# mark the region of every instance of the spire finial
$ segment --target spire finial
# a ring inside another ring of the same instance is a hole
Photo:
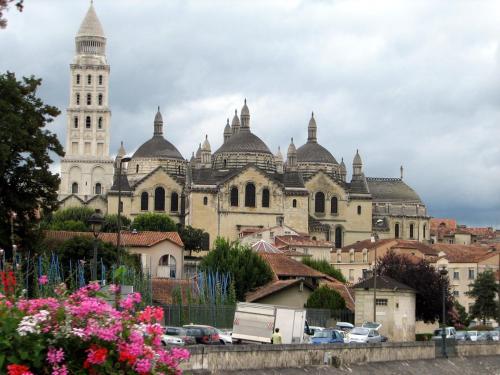
[[[206,133],[206,139],[208,139],[208,135]]]
[[[244,102],[245,106],[246,105],[247,99],[245,97]]]
[[[400,168],[400,179],[403,180],[403,171],[404,173],[403,165],[401,165]]]
[[[314,112],[312,110],[311,117],[314,118]]]
[[[229,125],[229,118],[227,118],[227,125]]]
[[[293,145],[293,137],[291,137],[291,142]]]

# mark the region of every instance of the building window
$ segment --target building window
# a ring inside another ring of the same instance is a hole
[[[91,95],[89,92],[87,95],[87,105],[91,105]]]
[[[78,93],[77,92],[76,97],[75,101],[76,99],[76,104],[79,105],[80,103],[80,94]]]
[[[176,192],[172,192],[171,197],[171,211],[173,212],[177,212],[178,210],[178,194]]]
[[[395,226],[395,238],[399,238],[400,236],[400,228],[399,223],[396,223]]]
[[[164,211],[165,209],[165,192],[164,188],[160,187],[155,188],[154,203],[154,207],[155,211]]]
[[[350,254],[349,259],[350,263],[354,263],[355,259],[355,255],[354,250],[350,250],[349,256]]]
[[[269,190],[266,188],[265,188],[262,193],[262,207],[269,207],[270,205],[270,197]]]
[[[101,75],[99,75],[98,79],[99,85],[102,85],[103,83],[103,76]]]
[[[460,279],[460,275],[459,270],[454,270],[453,274],[453,278],[454,280],[458,280]]]
[[[103,96],[104,95],[100,94],[98,96],[98,105],[100,105],[100,107],[103,103]]]
[[[95,194],[98,195],[102,194],[102,185],[100,183],[96,183],[95,186]]]
[[[324,213],[325,209],[325,196],[323,192],[317,192],[315,195],[315,212],[318,213]]]
[[[337,214],[338,212],[338,198],[336,197],[332,197],[331,200],[331,214]]]
[[[148,198],[149,200],[148,194],[147,192],[143,192],[141,195],[141,210],[143,211],[147,211],[148,209]]]
[[[414,239],[414,224],[410,224],[410,229],[409,227],[410,235],[410,239]]]
[[[475,270],[473,269],[469,269],[468,272],[468,278],[472,280],[475,279]]]
[[[88,116],[86,118],[86,128],[89,129],[91,128],[91,118],[92,117]]]
[[[368,262],[368,253],[366,249],[364,249],[363,252],[363,262],[366,263]]]
[[[255,207],[255,185],[252,183],[248,183],[245,188],[245,206],[248,207]]]
[[[424,223],[423,228],[423,237],[425,240],[426,236],[426,226]]]
[[[78,127],[78,117],[74,117],[74,128],[77,129]]]
[[[455,290],[453,292],[453,296],[455,297],[459,297],[459,291]]]
[[[137,163],[136,168],[136,173],[140,172],[139,171],[139,166]]]
[[[342,229],[341,227],[337,227],[335,230],[335,246],[338,250],[339,249],[341,248],[343,243],[342,234]]]
[[[224,168],[228,167],[227,166],[227,160],[225,159],[224,158],[223,163]]]
[[[238,189],[237,187],[233,187],[231,188],[230,197],[230,202],[231,206],[236,207],[239,205],[238,200]]]
[[[208,198],[205,196],[203,199],[203,204],[206,206],[208,203]]]
[[[78,183],[74,182],[72,185],[72,194],[78,194]]]
[[[77,74],[76,77],[76,84],[80,84],[80,74]]]
[[[159,265],[161,266],[168,267],[170,268],[169,277],[172,278],[176,278],[176,258],[171,255],[165,255],[160,258]]]
[[[98,129],[102,129],[102,125],[103,121],[102,117],[99,117],[98,122]]]
[[[91,85],[92,81],[92,76],[90,75],[87,76],[87,81],[88,85]]]
[[[388,304],[388,299],[378,299],[377,297],[376,301],[376,305],[379,306],[387,306]]]
[[[358,205],[357,208],[357,214],[360,215],[361,215],[362,209],[360,205]]]
[[[292,204],[293,208],[296,208],[297,206],[297,200],[295,199],[293,199]]]

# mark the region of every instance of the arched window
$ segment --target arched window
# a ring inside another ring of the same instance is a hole
[[[174,256],[170,255],[164,255],[160,258],[159,262],[159,266],[168,267],[170,268],[168,275],[169,278],[176,278],[176,260]],[[162,275],[162,277],[166,277],[168,276]]]
[[[78,183],[74,182],[72,185],[72,194],[78,194]]]
[[[155,211],[164,211],[165,209],[165,192],[164,188],[160,187],[155,188],[154,203],[154,207]]]
[[[103,121],[102,117],[99,117],[98,122],[98,129],[102,129],[102,125]]]
[[[99,82],[99,85],[102,85],[103,83],[103,76],[101,75],[100,74],[98,78]]]
[[[315,212],[318,213],[324,213],[325,209],[325,196],[323,192],[317,192],[315,195]]]
[[[147,192],[143,192],[141,195],[141,210],[143,211],[147,211],[148,209],[148,201],[149,199],[148,194]]]
[[[337,214],[338,212],[338,198],[336,197],[332,197],[331,200],[331,214]]]
[[[203,199],[203,204],[206,205],[208,204],[208,198],[205,196]]]
[[[248,183],[245,188],[245,206],[248,207],[255,207],[255,185],[252,183]]]
[[[395,226],[395,238],[399,238],[400,236],[400,228],[399,223],[396,223]]]
[[[236,208],[239,204],[238,199],[239,191],[238,193],[238,188],[234,186],[234,187],[231,188],[230,197],[230,202],[231,206],[235,206]]]
[[[90,75],[88,75],[87,78],[88,85],[90,85],[92,82],[92,76]]]
[[[98,96],[98,105],[102,105],[103,103],[103,96],[104,95],[100,94]]]
[[[409,230],[410,234],[409,232],[410,236],[410,239],[413,239],[414,237],[414,224],[410,224]]]
[[[223,161],[224,168],[226,168],[227,164],[227,160],[225,158]]]
[[[338,249],[342,248],[343,239],[342,236],[342,229],[341,227],[337,227],[335,230],[335,247]]]
[[[100,195],[102,192],[102,187],[101,183],[96,183],[95,186],[95,193],[96,195]]]
[[[425,240],[426,236],[426,226],[424,223],[423,228],[423,237]]]
[[[137,163],[136,168],[136,173],[140,172],[139,171],[139,166]]]
[[[80,74],[77,74],[76,77],[76,84],[80,84]]]
[[[293,199],[292,204],[293,208],[296,208],[297,206],[297,200],[295,199]]]
[[[176,192],[172,192],[171,197],[171,207],[170,211],[175,212],[179,211],[178,210],[178,195]]]
[[[262,207],[269,207],[270,205],[270,194],[268,189],[266,187],[262,192]]]
[[[91,94],[89,92],[87,95],[87,105],[91,105],[91,100],[92,102],[91,98]]]
[[[80,103],[80,95],[81,94],[77,93],[75,99],[77,105],[81,104]]]
[[[362,209],[362,208],[359,204],[357,207],[357,214],[360,215],[361,215]]]
[[[74,117],[74,127],[75,129],[78,128],[78,117]]]
[[[86,127],[87,129],[91,128],[91,118],[92,117],[88,116],[86,118]]]

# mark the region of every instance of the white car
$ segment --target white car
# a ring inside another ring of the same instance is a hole
[[[219,336],[221,344],[223,345],[232,344],[232,338],[231,333],[233,332],[225,332],[218,329],[216,329],[217,332]]]
[[[372,329],[361,327],[355,327],[349,334],[349,343],[372,343],[381,342],[382,338],[378,332],[378,331]]]
[[[470,341],[478,341],[479,334],[477,330],[476,332],[475,330],[473,331],[467,331],[467,333],[470,339]]]
[[[454,327],[446,327],[445,330],[446,339],[454,339],[456,335],[456,331]],[[441,340],[442,338],[442,328],[441,328],[434,330],[434,336],[431,338],[434,340]]]

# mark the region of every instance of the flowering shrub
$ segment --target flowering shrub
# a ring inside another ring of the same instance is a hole
[[[139,293],[132,293],[119,302],[120,309],[116,309],[99,296],[99,284],[93,283],[68,295],[63,285],[57,290],[58,298],[18,299],[0,294],[0,373],[11,375],[23,375],[46,374],[56,375],[81,374],[180,374],[179,365],[181,361],[189,358],[189,353],[186,349],[174,348],[169,350],[161,345],[163,309],[149,306],[142,311],[137,311],[136,307],[142,301]],[[120,290],[113,286],[112,290]]]

